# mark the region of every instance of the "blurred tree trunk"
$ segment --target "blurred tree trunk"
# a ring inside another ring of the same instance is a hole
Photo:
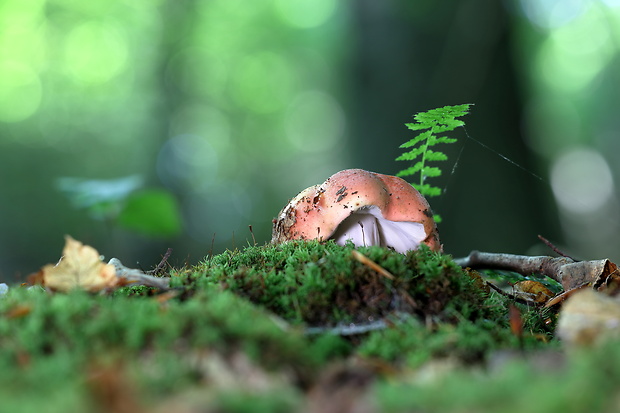
[[[355,142],[357,166],[390,174],[405,168],[407,164],[393,161],[401,152],[399,145],[416,135],[402,124],[410,121],[413,114],[437,107],[466,103],[475,103],[471,113],[465,118],[467,133],[537,175],[542,175],[522,140],[520,131],[522,105],[516,66],[511,48],[511,16],[503,3],[490,0],[478,0],[435,2],[381,1],[364,0],[353,3],[358,42],[355,47],[352,90],[357,91],[352,108],[352,135]],[[442,215],[444,223],[440,225],[440,235],[446,251],[455,255],[462,255],[473,249],[523,252],[538,242],[537,233],[557,240],[557,218],[543,208],[551,199],[542,200],[550,191],[548,185],[473,141],[462,130],[455,134],[460,142],[440,149],[449,154],[450,160],[441,166],[445,175],[433,182],[445,190],[444,195],[430,200],[434,210]],[[457,168],[451,173],[457,160]]]

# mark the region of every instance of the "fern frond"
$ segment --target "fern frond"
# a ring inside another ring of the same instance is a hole
[[[424,152],[424,148],[422,147],[418,147],[408,152],[403,153],[403,154],[396,158],[396,160],[413,160],[415,159]]]
[[[428,148],[424,156],[426,161],[444,161],[448,159],[447,155],[442,152],[438,151],[434,151]]]
[[[441,189],[437,187],[432,186],[429,184],[412,184],[418,191],[426,196],[432,197],[433,196],[437,196],[441,194]]]
[[[396,174],[396,176],[400,177],[413,175],[417,173],[422,170],[422,166],[419,162],[418,164],[400,171]]]
[[[432,131],[429,130],[429,131],[422,133],[405,143],[401,145],[400,144],[400,148],[406,148],[414,146],[418,143],[428,139],[433,136],[432,135]]]
[[[434,138],[434,142],[437,143],[446,143],[446,144],[458,142],[456,138],[450,138],[443,136],[445,137],[442,137]]]
[[[422,169],[422,174],[426,177],[436,177],[440,176],[442,172],[440,168],[436,167],[431,167],[427,166]]]
[[[416,131],[423,131],[408,141],[402,144],[400,148],[412,148],[395,159],[399,161],[413,161],[420,159],[413,165],[400,171],[396,175],[401,177],[419,174],[419,183],[411,183],[421,194],[428,197],[441,195],[441,189],[426,182],[426,179],[440,176],[442,172],[439,167],[426,165],[430,162],[444,161],[448,159],[446,154],[438,150],[430,148],[438,144],[446,144],[455,143],[458,139],[445,136],[436,136],[465,125],[465,122],[457,118],[464,116],[469,112],[471,104],[461,104],[463,105],[450,106],[434,109],[414,115],[415,123],[405,123],[408,129]]]

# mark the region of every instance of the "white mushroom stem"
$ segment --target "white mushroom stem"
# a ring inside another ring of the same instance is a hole
[[[391,248],[400,253],[406,253],[407,251],[416,249],[424,240],[427,236],[423,224],[415,222],[397,222],[388,220],[383,217],[380,210],[377,206],[369,206],[358,209],[340,223],[334,233],[330,238],[340,245],[344,245],[348,239],[356,246],[367,246],[376,245]]]

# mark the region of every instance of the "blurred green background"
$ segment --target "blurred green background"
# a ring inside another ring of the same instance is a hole
[[[444,189],[442,197],[431,199],[432,207],[443,216],[440,232],[445,251],[459,257],[473,249],[519,253],[548,253],[537,239],[539,233],[577,257],[620,259],[617,183],[620,171],[613,160],[620,149],[620,0],[444,0],[249,0],[3,0],[0,4],[0,280],[20,280],[44,264],[58,260],[66,233],[133,267],[153,268],[168,248],[174,248],[171,264],[195,263],[207,254],[258,242],[270,240],[271,221],[292,196],[344,168],[361,168],[391,175],[407,166],[392,160],[402,152],[397,146],[414,136],[404,126],[414,113],[446,105],[475,103],[464,130],[457,131],[458,143],[444,149],[451,156],[436,184]]]

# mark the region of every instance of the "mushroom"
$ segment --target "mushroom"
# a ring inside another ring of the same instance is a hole
[[[358,169],[349,169],[338,172],[327,179],[323,184],[312,186],[302,191],[283,208],[273,222],[272,244],[297,239],[307,240],[312,239],[326,240],[331,239],[343,246],[348,239],[356,246],[378,245],[390,248],[402,253],[418,248],[421,243],[425,243],[433,250],[442,251],[436,226],[428,203],[424,197],[406,181],[398,177],[380,174]]]

